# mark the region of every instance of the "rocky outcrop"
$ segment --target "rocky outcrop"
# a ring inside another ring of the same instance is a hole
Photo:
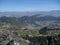
[[[36,37],[27,37],[27,40],[26,38],[22,38],[19,36],[18,36],[16,32],[8,31],[4,31],[0,32],[0,45],[60,45],[60,34],[56,35],[43,35]]]
[[[16,32],[7,31],[3,31],[1,32],[0,33],[0,45],[29,45],[30,43],[30,41],[28,40],[26,40],[18,36]]]
[[[43,36],[45,35],[38,37],[29,37],[28,40],[30,40],[31,44],[32,45],[60,45],[60,34],[52,36]]]

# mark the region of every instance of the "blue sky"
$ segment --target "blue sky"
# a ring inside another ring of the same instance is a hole
[[[45,11],[56,10],[60,10],[60,0],[0,0],[0,11]]]

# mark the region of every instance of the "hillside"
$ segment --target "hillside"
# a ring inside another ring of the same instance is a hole
[[[5,17],[7,16],[0,17],[0,25],[4,25],[7,26],[5,25],[10,25],[10,28],[11,27],[20,29],[21,27],[21,29],[26,28],[31,29],[36,28],[40,29],[40,27],[48,26],[51,25],[55,25],[53,24],[58,25],[60,25],[60,18],[59,17],[49,16],[45,16],[35,15],[33,16],[27,16],[17,17],[19,18],[15,17]],[[8,27],[9,27],[9,26],[8,26]]]
[[[4,25],[8,24],[6,25],[10,24],[12,26],[10,27],[19,28],[20,30],[20,28],[24,29],[25,28],[31,29],[36,28],[40,29],[40,27],[48,26],[51,25],[58,24],[59,26],[60,22],[60,10],[53,10],[51,11],[41,11],[27,12],[0,12],[0,24],[6,24]]]

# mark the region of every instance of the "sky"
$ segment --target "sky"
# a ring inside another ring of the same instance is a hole
[[[60,0],[0,0],[0,11],[45,11],[56,10],[60,10]]]

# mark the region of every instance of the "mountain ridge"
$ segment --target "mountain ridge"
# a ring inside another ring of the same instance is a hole
[[[16,11],[15,13],[15,11],[11,12],[0,12],[0,17],[3,16],[7,16],[10,17],[8,16],[15,17],[13,16],[17,17],[26,16],[30,16],[38,14],[45,16],[43,15],[47,16],[46,15],[56,16],[60,16],[60,10],[52,10],[50,11],[38,11],[26,12],[20,12]]]

